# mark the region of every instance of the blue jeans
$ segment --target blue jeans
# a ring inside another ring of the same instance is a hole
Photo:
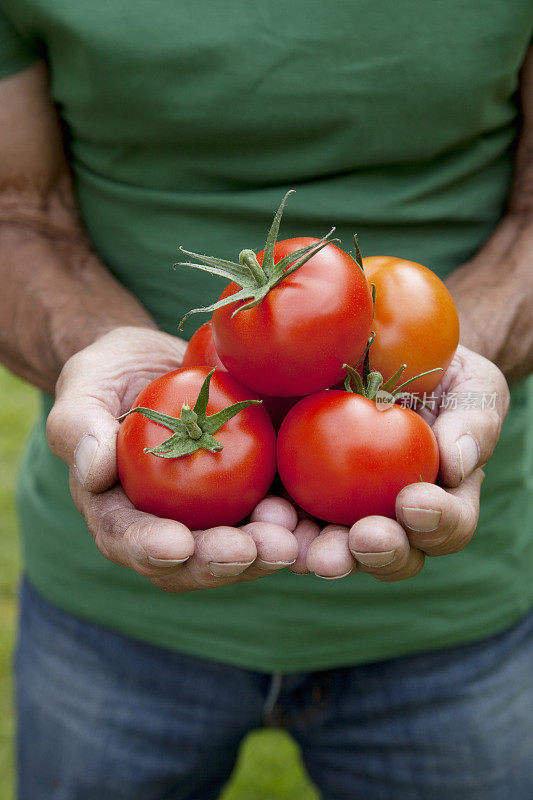
[[[330,671],[281,675],[250,671],[183,655],[132,640],[58,610],[24,583],[21,594],[21,629],[16,660],[18,687],[19,800],[215,800],[232,771],[240,742],[249,731],[266,725],[286,728],[299,744],[306,768],[325,800],[531,800],[533,796],[533,613],[508,631],[476,643],[432,653]]]

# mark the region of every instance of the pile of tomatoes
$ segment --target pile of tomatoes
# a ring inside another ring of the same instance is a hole
[[[213,311],[211,321],[201,325],[191,338],[181,368],[160,377],[143,390],[119,430],[117,446],[119,477],[127,494],[138,508],[160,516],[177,519],[194,529],[240,522],[266,494],[277,472],[286,491],[304,511],[330,523],[349,525],[367,515],[395,516],[395,497],[404,486],[420,480],[434,483],[438,470],[438,447],[431,428],[416,411],[396,402],[407,382],[417,397],[434,391],[454,355],[459,339],[459,323],[453,300],[443,283],[427,267],[389,256],[361,259],[358,245],[354,258],[329,239],[296,238],[276,241],[287,195],[279,208],[262,252],[241,251],[238,263],[183,251],[196,260],[184,265],[208,270],[231,280],[216,303],[194,311]],[[391,402],[375,402],[385,395]]]

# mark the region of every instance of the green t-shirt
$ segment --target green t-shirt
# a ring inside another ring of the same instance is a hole
[[[41,0],[0,0],[0,76],[14,73],[42,55],[50,65],[52,95],[64,122],[81,216],[97,252],[120,281],[139,297],[164,330],[177,334],[176,322],[185,311],[219,295],[223,283],[202,273],[171,271],[178,245],[232,259],[244,247],[260,248],[274,209],[287,188],[297,188],[283,223],[282,236],[324,234],[333,223],[347,248],[356,230],[366,255],[391,254],[422,262],[444,276],[474,254],[491,232],[503,212],[510,182],[517,125],[517,77],[533,27],[533,0],[329,0],[262,0],[197,0],[192,4],[167,0],[94,0],[90,3]],[[112,565],[98,553],[68,494],[66,467],[47,449],[43,426],[52,398],[43,396],[43,413],[31,437],[21,475],[19,495],[26,569],[32,583],[45,596],[63,608],[134,637],[185,652],[260,670],[309,670],[386,658],[481,638],[514,623],[533,605],[533,387],[524,381],[514,387],[511,411],[483,486],[481,520],[473,542],[459,555],[430,559],[416,579],[385,585],[362,573],[334,583],[285,571],[248,584],[175,596],[160,591],[132,571]]]

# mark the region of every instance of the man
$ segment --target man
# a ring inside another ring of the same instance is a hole
[[[531,388],[523,379],[532,366],[531,165],[533,58],[527,50],[533,9],[526,0],[445,4],[304,4],[196,3],[192,9],[124,3],[71,4],[3,0],[0,48],[0,260],[3,272],[2,351],[6,365],[44,390],[43,411],[27,451],[19,491],[26,569],[18,659],[20,798],[214,798],[229,775],[241,736],[262,722],[285,725],[300,742],[307,769],[328,798],[528,798],[533,784],[530,731],[532,630],[531,549]],[[345,246],[356,228],[366,254],[397,254],[427,264],[447,278],[461,316],[462,345],[440,388],[447,393],[492,398],[493,404],[441,409],[434,427],[441,455],[441,486],[410,485],[398,497],[396,521],[373,517],[320,537],[318,523],[297,521],[287,501],[271,500],[257,515],[272,525],[264,539],[238,529],[192,533],[181,524],[136,512],[116,482],[115,453],[116,420],[150,379],[179,365],[185,343],[176,336],[176,321],[201,298],[212,298],[219,284],[190,273],[171,273],[176,244],[233,258],[242,247],[259,246],[272,212],[288,187],[299,189],[284,220],[284,235],[319,235],[335,223]],[[479,530],[466,550],[476,526],[481,482],[508,407],[507,384],[493,361],[515,382],[511,412],[485,482]],[[522,62],[523,129],[512,179],[518,121],[515,91]],[[289,571],[295,536],[300,555]],[[77,511],[68,497],[66,462]]]

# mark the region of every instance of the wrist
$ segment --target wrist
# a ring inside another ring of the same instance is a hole
[[[0,244],[2,268],[4,275],[1,310],[0,351],[3,362],[15,373],[46,391],[52,392],[64,363],[73,355],[117,327],[132,326],[157,330],[155,322],[135,297],[116,280],[90,249],[83,236],[57,237],[32,228],[6,224],[0,225]]]
[[[502,220],[491,237],[473,259],[450,274],[446,281],[459,313],[462,343],[497,365],[509,380],[516,380],[527,374],[533,367],[533,331],[529,323],[530,309],[533,298],[532,266],[531,253],[533,245],[533,219],[527,214],[508,213]]]

